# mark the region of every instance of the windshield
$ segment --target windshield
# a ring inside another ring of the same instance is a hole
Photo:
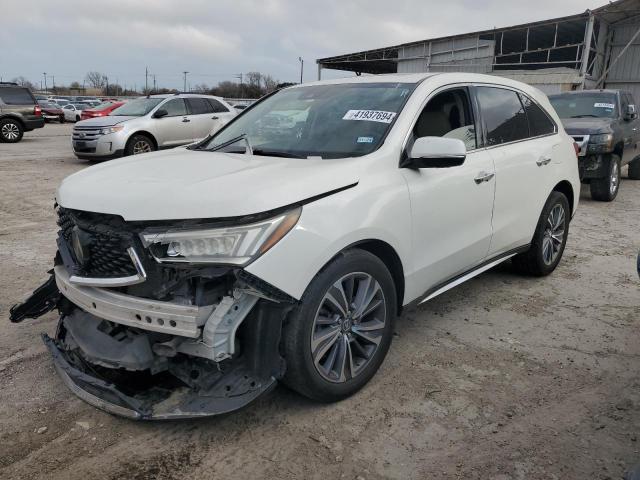
[[[341,158],[365,155],[377,149],[414,88],[416,84],[396,83],[348,83],[346,84],[307,86],[285,89],[266,99],[244,113],[204,144],[200,145],[198,149],[211,149],[244,135],[252,147],[254,154],[287,157],[305,158],[309,156],[318,156],[324,158]],[[221,151],[244,154],[246,142],[239,142],[222,147]]]
[[[571,93],[549,96],[550,101],[560,118],[577,118],[590,117],[613,118],[617,116],[616,110],[617,106],[616,95],[609,93]]]
[[[38,102],[41,107],[50,108],[54,108],[56,109],[60,107],[56,104],[51,102],[44,101],[40,101]]]
[[[115,116],[143,116],[147,114],[155,107],[165,99],[163,98],[148,98],[144,97],[133,100],[112,111],[110,115]]]
[[[90,108],[90,105],[81,103],[77,103],[72,105],[78,110],[84,110]]]

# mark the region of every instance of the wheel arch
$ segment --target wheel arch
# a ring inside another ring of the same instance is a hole
[[[157,150],[158,148],[158,144],[157,140],[154,135],[149,132],[150,131],[142,130],[137,130],[130,135],[127,140],[126,145],[128,145],[131,140],[132,137],[136,135],[143,135],[149,138],[154,144],[155,149]]]
[[[400,315],[402,311],[402,306],[404,301],[405,283],[404,268],[400,257],[394,248],[388,243],[382,240],[376,239],[364,239],[353,243],[344,248],[327,262],[327,264],[344,252],[351,249],[359,249],[364,250],[378,257],[385,265],[389,271],[394,281],[397,299],[397,314]]]
[[[569,203],[570,209],[571,214],[573,214],[575,201],[575,193],[572,186],[570,182],[566,180],[562,180],[562,181],[555,185],[551,192],[558,192],[563,194],[567,199]]]
[[[22,129],[26,131],[26,126],[23,120],[23,119],[16,115],[12,114],[6,114],[1,116],[0,117],[0,121],[6,119],[10,119],[15,121],[21,125]]]

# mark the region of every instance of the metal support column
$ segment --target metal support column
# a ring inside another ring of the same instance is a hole
[[[593,33],[593,30],[595,18],[591,12],[590,14],[587,23],[585,31],[580,69],[581,84],[578,89],[583,90],[585,86],[586,76],[587,71]]]

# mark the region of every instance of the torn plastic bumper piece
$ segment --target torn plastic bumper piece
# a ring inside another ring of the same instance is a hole
[[[112,414],[137,420],[154,420],[192,418],[225,414],[242,408],[273,389],[278,382],[272,377],[262,383],[259,387],[237,396],[208,396],[187,387],[182,387],[183,392],[164,401],[154,404],[129,396],[121,391],[113,384],[103,379],[85,372],[74,366],[66,351],[60,348],[57,342],[44,333],[42,337],[53,358],[54,365],[59,375],[71,391],[90,405]],[[233,371],[227,375],[233,375]]]
[[[49,279],[34,291],[30,297],[23,302],[15,305],[10,310],[10,321],[13,323],[19,323],[28,318],[36,318],[56,308],[61,296],[56,283],[55,276],[51,269]]]

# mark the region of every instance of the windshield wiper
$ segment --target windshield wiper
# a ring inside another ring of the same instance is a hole
[[[260,149],[256,149],[252,151],[254,155],[265,156],[269,156],[287,158],[306,158],[306,155],[297,154],[292,152],[276,150]]]
[[[246,145],[246,149],[245,153],[251,155],[253,154],[253,149],[247,134],[244,133],[240,135],[220,144],[210,148],[206,149],[201,149],[206,151],[213,152],[218,151],[226,147],[234,144],[244,139]]]
[[[591,117],[598,118],[598,116],[597,115],[589,114],[583,114],[579,115],[575,115],[570,117],[571,118],[576,118]]]

